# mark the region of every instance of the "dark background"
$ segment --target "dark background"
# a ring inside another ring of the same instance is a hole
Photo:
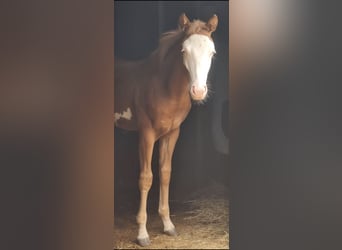
[[[115,57],[130,59],[139,59],[147,57],[158,45],[160,34],[178,28],[178,19],[183,11],[190,20],[199,19],[206,22],[215,14],[219,17],[218,29],[213,33],[213,38],[216,45],[217,54],[208,80],[211,84],[212,95],[204,105],[194,105],[189,115],[181,127],[180,136],[174,154],[170,195],[170,199],[180,199],[186,194],[196,189],[205,187],[210,181],[214,180],[228,186],[228,154],[223,154],[216,150],[214,144],[212,124],[213,116],[217,115],[222,117],[220,127],[223,132],[223,136],[228,137],[228,2],[210,1],[146,1],[142,2],[132,1],[114,1],[114,51]],[[131,199],[138,202],[139,194],[138,184],[139,168],[137,141],[137,133],[115,129],[115,196],[116,204],[120,204],[119,199]],[[159,197],[158,174],[158,146],[156,143],[153,160],[154,182],[148,199],[157,201]],[[226,99],[220,103],[213,103],[218,93]],[[218,74],[222,78],[213,78]],[[221,105],[220,109],[216,105]]]
[[[1,171],[1,249],[112,249],[113,201],[113,125],[112,121],[113,103],[113,2],[89,1],[1,1],[0,9],[1,47],[0,101]],[[259,29],[264,27],[251,20],[246,23],[246,19],[258,15],[266,16],[275,13],[270,1],[232,1],[230,5],[229,111],[230,159],[228,178],[230,190],[230,247],[235,250],[258,249],[299,249],[341,249],[342,208],[341,97],[341,3],[336,1],[292,0],[272,1],[286,4],[291,7],[290,11],[281,8],[272,23],[278,28],[272,34],[284,33],[289,28],[298,30],[295,35],[280,37],[287,44],[281,48],[278,42],[268,38]],[[277,60],[260,62],[264,58],[263,54],[253,57],[255,41],[240,34],[243,26],[258,38],[265,38],[264,44],[273,47],[270,51]],[[277,53],[285,47],[292,49],[291,58],[285,59]],[[39,92],[45,85],[55,91]],[[284,26],[279,25],[277,19],[286,18]],[[95,143],[100,137],[105,142]],[[103,126],[94,126],[98,121]]]

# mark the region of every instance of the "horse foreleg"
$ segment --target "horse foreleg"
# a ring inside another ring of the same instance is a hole
[[[160,187],[160,192],[159,207],[158,211],[161,218],[163,222],[164,228],[164,232],[169,235],[173,236],[177,235],[175,228],[170,218],[169,205],[169,187],[171,171],[172,167],[171,166],[172,156],[174,151],[175,145],[179,135],[179,127],[168,134],[160,138],[159,145],[159,165]]]
[[[145,131],[140,134],[139,147],[140,172],[139,182],[140,196],[140,206],[139,211],[136,218],[139,228],[137,239],[138,243],[142,246],[146,246],[150,244],[149,236],[146,228],[147,216],[146,208],[147,206],[147,199],[148,193],[151,187],[153,177],[151,167],[151,162],[153,150],[155,139],[153,132]]]

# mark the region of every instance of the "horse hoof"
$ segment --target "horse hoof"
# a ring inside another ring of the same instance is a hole
[[[149,238],[147,237],[148,238],[137,239],[137,243],[141,246],[144,247],[150,245],[150,243],[151,243]]]
[[[165,231],[164,232],[166,235],[171,236],[177,236],[178,234],[175,228],[173,228],[173,229]]]

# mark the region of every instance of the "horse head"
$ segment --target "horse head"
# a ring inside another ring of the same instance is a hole
[[[205,99],[208,93],[207,80],[212,61],[212,57],[216,52],[214,43],[211,34],[216,30],[218,22],[218,17],[214,14],[206,23],[196,20],[191,23],[184,13],[179,18],[179,28],[183,30],[186,34],[186,38],[182,44],[183,62],[190,76],[190,95],[193,100],[200,101]]]

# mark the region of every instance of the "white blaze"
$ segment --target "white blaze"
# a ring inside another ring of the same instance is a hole
[[[114,113],[114,120],[115,124],[120,118],[128,119],[126,120],[131,120],[132,117],[132,113],[130,108],[127,108],[127,110],[122,112],[123,113]]]
[[[183,46],[183,50],[184,54],[183,58],[185,66],[189,72],[191,79],[191,83],[199,87],[203,87],[206,86],[207,78],[210,67],[211,66],[212,56],[216,53],[214,44],[212,40],[208,36],[204,35],[196,34],[192,34],[188,39],[184,41]]]

